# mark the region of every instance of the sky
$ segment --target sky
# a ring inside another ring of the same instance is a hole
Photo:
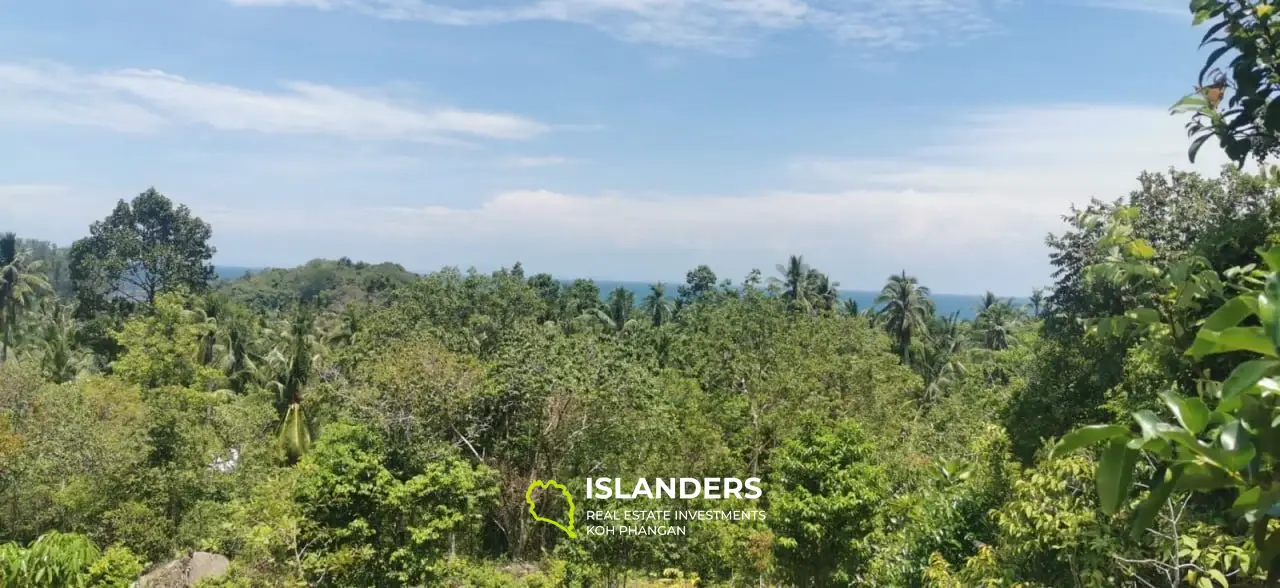
[[[0,227],[68,245],[122,200],[154,187],[211,224],[218,265],[290,267],[318,257],[397,262],[416,272],[454,266],[489,271],[521,260],[527,271],[597,279],[678,281],[699,263],[734,281],[798,254],[849,289],[878,289],[889,275],[906,270],[936,292],[1022,295],[1051,282],[1044,237],[1061,229],[1070,205],[1125,197],[1142,170],[1194,169],[1214,174],[1226,159],[1209,143],[1194,166],[1187,161],[1184,122],[1167,108],[1190,90],[1203,59],[1185,0],[93,0],[0,0]]]

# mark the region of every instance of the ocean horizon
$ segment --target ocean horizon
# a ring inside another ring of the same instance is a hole
[[[976,317],[982,294],[931,293],[930,297],[935,304],[937,314],[945,316],[956,314],[962,319],[971,320]],[[619,287],[633,292],[637,303],[649,294],[651,286],[660,282],[609,280],[592,279],[599,289],[602,300],[611,292]],[[879,291],[849,289],[839,289],[841,300],[853,299],[858,305],[859,309],[864,310],[872,307]],[[269,269],[292,269],[238,266],[215,266],[216,278],[224,280],[233,280],[241,278],[247,273],[252,274]],[[676,297],[678,287],[684,282],[662,282],[667,286],[666,296],[672,299]],[[1012,299],[1015,305],[1026,305],[1030,302],[1024,297],[1000,296],[1004,300]],[[570,284],[575,279],[559,279],[561,283]]]

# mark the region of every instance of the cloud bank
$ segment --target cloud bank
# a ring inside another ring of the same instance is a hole
[[[1012,0],[746,0],[538,0],[530,2],[431,2],[424,0],[226,0],[235,5],[251,7],[304,7],[323,10],[346,10],[384,19],[425,22],[450,26],[479,26],[538,21],[571,23],[588,26],[625,41],[695,49],[730,54],[745,53],[760,40],[772,34],[789,31],[813,31],[845,43],[872,49],[910,50],[929,45],[963,42],[991,33],[997,28],[993,15]]]
[[[360,140],[456,143],[471,139],[526,140],[549,131],[548,125],[518,115],[403,103],[374,93],[307,82],[286,81],[274,92],[192,80],[157,70],[127,69],[87,73],[58,63],[0,63],[0,120],[11,123],[72,125],[141,134],[158,132],[172,126],[193,125],[231,132],[254,132],[275,135],[315,135]]]

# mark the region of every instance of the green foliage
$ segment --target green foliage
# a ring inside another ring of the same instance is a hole
[[[1180,100],[1172,109],[1174,113],[1191,113],[1192,119],[1187,126],[1188,134],[1193,138],[1189,152],[1192,162],[1201,146],[1209,139],[1216,137],[1229,158],[1242,164],[1252,155],[1260,162],[1273,155],[1278,147],[1277,134],[1280,129],[1280,108],[1275,99],[1280,71],[1275,62],[1280,49],[1277,43],[1280,27],[1274,4],[1267,1],[1209,0],[1192,0],[1191,7],[1195,24],[1210,23],[1200,47],[1213,47],[1201,70],[1196,91]],[[1230,56],[1224,71],[1217,66]]]
[[[414,281],[415,276],[399,265],[390,263],[372,264],[342,258],[337,261],[316,259],[294,269],[267,269],[238,279],[218,283],[218,290],[226,294],[228,298],[258,312],[287,311],[298,301],[336,306],[343,306],[361,301],[378,300],[387,296],[397,287]]]
[[[770,502],[772,514],[768,524],[776,535],[776,558],[783,577],[798,586],[823,586],[856,583],[861,579],[871,549],[863,539],[875,528],[876,507],[887,495],[882,483],[884,472],[871,461],[874,449],[856,424],[843,423],[826,430],[810,425],[795,439],[784,445],[774,457],[774,473],[770,480]]]
[[[29,586],[33,588],[84,588],[91,585],[91,568],[100,555],[98,548],[87,537],[77,534],[65,534],[54,531],[42,535],[25,548],[12,544],[0,545],[0,584],[8,586]]]
[[[97,588],[129,588],[144,569],[143,562],[127,548],[116,545],[108,548],[101,555],[89,568],[89,585]]]
[[[171,386],[192,387],[211,390],[220,387],[222,376],[216,369],[203,363],[200,356],[203,327],[192,320],[186,310],[189,299],[179,293],[167,292],[156,297],[149,313],[139,315],[126,322],[122,330],[114,336],[123,353],[111,366],[113,373],[126,381],[148,388]]]
[[[342,585],[408,585],[437,582],[444,571],[439,563],[480,526],[483,510],[497,493],[490,470],[447,455],[422,465],[414,471],[389,471],[383,441],[368,429],[336,423],[327,427],[311,453],[299,464],[297,498],[306,519],[301,533],[305,541],[315,546],[304,559],[309,573],[323,575]]]
[[[183,289],[193,292],[201,292],[213,278],[213,267],[207,264],[216,250],[207,243],[212,233],[209,225],[193,215],[185,205],[177,205],[153,189],[148,189],[130,202],[120,201],[108,217],[91,225],[89,236],[74,243],[71,249],[70,273],[81,313],[93,313],[121,304],[152,304],[159,294]]]

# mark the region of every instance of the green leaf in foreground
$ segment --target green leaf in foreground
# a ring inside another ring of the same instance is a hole
[[[1051,452],[1051,459],[1055,459],[1083,447],[1093,445],[1102,441],[1128,435],[1129,428],[1118,425],[1090,425],[1078,429],[1066,435]]]
[[[1108,515],[1114,514],[1127,495],[1132,485],[1133,472],[1139,453],[1129,448],[1126,442],[1120,439],[1114,439],[1103,453],[1098,465],[1097,478],[1097,488],[1101,509]]]
[[[1194,434],[1200,434],[1208,424],[1210,412],[1204,402],[1198,397],[1182,397],[1173,391],[1166,391],[1161,394],[1161,398],[1175,415],[1184,428]]]

